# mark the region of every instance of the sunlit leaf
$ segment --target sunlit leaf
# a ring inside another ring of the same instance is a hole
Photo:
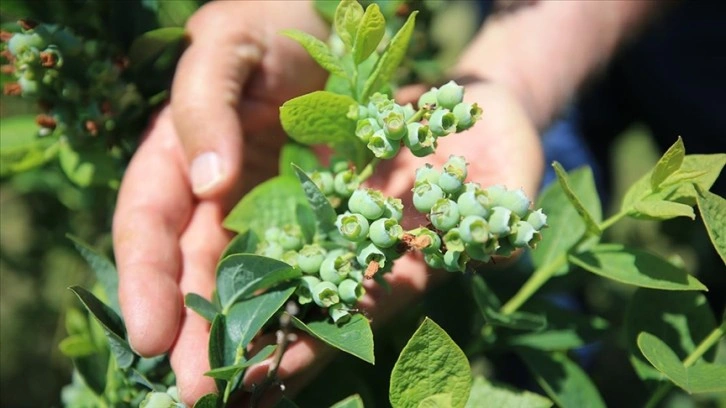
[[[316,321],[305,323],[293,316],[292,319],[294,326],[336,348],[359,358],[369,363],[374,364],[373,341],[373,336],[369,321],[363,316],[359,314],[354,314],[349,321],[341,325],[337,325],[328,319],[321,321]]]

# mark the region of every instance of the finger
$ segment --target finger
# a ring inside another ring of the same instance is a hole
[[[242,148],[242,129],[238,113],[243,88],[251,72],[262,58],[263,48],[259,30],[254,28],[240,29],[230,28],[240,26],[240,22],[233,20],[225,9],[229,4],[225,2],[213,2],[200,9],[190,20],[186,27],[192,42],[179,61],[172,86],[172,107],[175,121],[189,164],[191,185],[195,194],[203,198],[219,196],[229,192],[240,173]]]
[[[177,240],[191,212],[191,198],[183,168],[183,159],[178,148],[168,109],[164,109],[157,119],[153,122],[147,138],[138,149],[125,174],[119,194],[113,225],[114,246],[119,274],[119,298],[131,345],[140,354],[146,356],[159,354],[168,350],[174,339],[178,327],[181,304],[180,292],[177,283],[180,257]]]
[[[189,223],[180,240],[183,261],[181,279],[179,284],[182,294],[195,293],[209,299],[214,288],[216,263],[228,240],[228,234],[220,227],[224,213],[218,203],[202,202],[197,206]],[[177,377],[177,382],[182,400],[191,406],[196,400],[208,393],[216,391],[213,379],[204,375],[209,369],[208,353],[209,323],[189,308],[184,308],[181,326],[177,340],[173,347],[170,357],[172,367]]]

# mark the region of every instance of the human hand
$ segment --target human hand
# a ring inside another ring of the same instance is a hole
[[[216,263],[228,240],[228,235],[221,226],[224,216],[245,190],[276,173],[280,145],[285,140],[278,121],[278,107],[286,100],[322,86],[326,75],[295,43],[277,34],[282,28],[298,28],[319,36],[324,35],[324,26],[308,2],[213,2],[200,9],[186,25],[192,42],[180,60],[173,83],[171,105],[163,109],[151,124],[123,179],[114,220],[114,242],[120,278],[119,296],[131,344],[140,355],[149,356],[169,351],[182,400],[189,405],[205,393],[214,391],[213,379],[202,375],[210,368],[207,359],[208,324],[199,316],[183,307],[183,295],[191,292],[209,296],[213,289]]]

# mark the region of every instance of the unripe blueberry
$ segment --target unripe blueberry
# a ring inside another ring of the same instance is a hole
[[[455,194],[459,192],[463,187],[463,180],[459,178],[456,174],[444,171],[440,176],[438,184],[445,193],[451,194]]]
[[[365,291],[361,283],[351,279],[344,279],[338,286],[338,291],[340,298],[342,302],[350,305],[354,305],[363,295]]]
[[[503,207],[498,206],[493,208],[489,217],[488,220],[491,234],[498,237],[506,235],[510,233],[511,229],[509,224],[511,220],[512,212],[510,209]]]
[[[322,280],[336,284],[336,285],[347,277],[348,271],[352,270],[351,262],[352,262],[354,255],[351,253],[346,252],[342,250],[335,250],[328,253],[328,254],[323,261],[320,268],[320,276]]]
[[[35,96],[39,94],[39,86],[38,82],[34,79],[29,79],[25,77],[27,76],[23,76],[18,79],[18,84],[20,85],[22,92],[22,96],[26,97],[30,97]]]
[[[328,171],[314,171],[308,175],[309,177],[324,195],[331,195],[334,190],[334,178],[332,173]]]
[[[450,155],[447,161],[443,167],[443,171],[450,173],[463,180],[468,176],[467,168],[468,164],[465,157],[456,155]]]
[[[429,128],[435,136],[440,137],[446,136],[452,133],[456,130],[456,116],[447,109],[439,108],[434,111],[429,119]]]
[[[289,250],[285,252],[281,256],[280,260],[293,267],[298,267],[298,258],[299,256],[297,251],[293,250]]]
[[[505,199],[504,197],[508,191],[505,186],[501,185],[492,185],[484,189],[484,192],[489,199],[489,203],[488,205],[490,208],[496,206],[503,206],[502,203]]]
[[[407,121],[416,114],[416,110],[411,103],[409,103],[400,107],[402,108],[404,115],[404,119]]]
[[[398,221],[392,218],[381,218],[371,223],[370,227],[369,238],[374,244],[380,248],[389,248],[398,242],[403,233],[403,228],[399,225]]]
[[[149,392],[140,404],[141,407],[150,408],[173,408],[177,406],[176,401],[168,394],[164,392]]]
[[[484,244],[489,238],[489,226],[487,220],[480,216],[474,215],[470,215],[463,218],[459,226],[459,231],[460,229],[462,239],[467,243],[472,244]]]
[[[300,226],[297,224],[286,224],[282,229],[278,241],[282,247],[286,250],[297,250],[301,248],[304,243],[304,238]]]
[[[465,271],[468,260],[467,255],[460,251],[451,250],[447,250],[444,254],[443,258],[444,264],[444,269],[450,272],[461,272]]]
[[[468,182],[464,184],[464,190],[465,192],[474,191],[481,191],[481,186],[479,183],[475,182]]]
[[[481,118],[482,110],[476,103],[472,104],[463,102],[455,105],[452,111],[457,119],[457,132],[469,129]]]
[[[432,145],[427,147],[423,147],[416,149],[411,149],[411,152],[414,156],[419,157],[426,157],[435,153],[436,147],[436,142],[434,141]]]
[[[369,113],[367,107],[363,105],[351,105],[346,116],[352,120],[359,120],[368,117]]]
[[[312,290],[312,296],[313,300],[318,306],[323,307],[329,307],[340,302],[336,284],[327,281],[323,281],[314,286]]]
[[[367,105],[368,113],[369,117],[373,117],[378,119],[379,125],[383,126],[380,116],[381,113],[389,109],[394,105],[393,101],[389,99],[387,95],[377,92],[370,96],[368,107]]]
[[[264,237],[265,241],[272,242],[277,242],[282,232],[282,231],[279,227],[273,226],[268,228],[267,228],[264,233]]]
[[[418,108],[421,109],[428,105],[430,108],[434,108],[437,104],[437,99],[436,94],[437,96],[438,89],[434,87],[420,96],[417,103]]]
[[[356,213],[346,213],[338,215],[336,222],[336,225],[341,235],[348,240],[354,242],[359,242],[366,239],[368,237],[369,229],[369,222],[363,215]]]
[[[411,231],[415,238],[414,244],[417,246],[417,249],[421,250],[424,254],[438,252],[441,246],[442,241],[438,234],[430,229],[423,227]]]
[[[489,198],[480,190],[478,191],[465,191],[458,197],[457,202],[461,215],[465,217],[468,216],[474,216],[487,217],[489,211],[487,207],[489,206]]]
[[[16,58],[22,53],[32,48],[39,50],[44,49],[47,45],[45,40],[37,33],[17,33],[12,36],[8,42],[8,49]]]
[[[543,213],[541,208],[532,212],[526,217],[526,221],[536,230],[539,231],[543,228],[547,226],[547,216]]]
[[[468,256],[472,259],[483,262],[487,262],[491,260],[491,253],[487,251],[487,247],[483,244],[473,244],[466,244],[466,252]]]
[[[364,278],[364,271],[360,269],[352,269],[348,274],[348,278],[352,279],[357,282],[362,282]]]
[[[524,218],[528,213],[531,202],[521,188],[516,190],[509,190],[500,195],[498,202],[494,205],[497,205],[508,208],[520,218]]]
[[[324,248],[316,244],[306,245],[299,251],[298,258],[298,266],[304,273],[311,274],[317,274],[323,261],[325,258],[326,252]]]
[[[429,212],[438,201],[444,198],[444,191],[436,184],[424,181],[414,187],[413,192],[413,203],[415,208],[420,212],[425,213]]]
[[[377,120],[373,118],[364,118],[357,121],[355,134],[359,139],[365,143],[369,142],[371,137],[376,131],[381,130],[381,126],[379,125]]]
[[[271,241],[267,241],[259,243],[256,250],[256,254],[266,257],[276,259],[281,259],[284,249],[279,243]]]
[[[524,247],[530,244],[533,239],[536,232],[532,225],[525,221],[519,221],[513,226],[511,235],[509,235],[509,241],[513,246],[518,247]]]
[[[347,170],[336,173],[334,179],[334,189],[335,193],[344,198],[350,197],[353,192],[360,186],[360,181],[356,173],[352,170]]]
[[[398,105],[395,105],[391,108],[381,113],[381,118],[383,125],[384,132],[388,139],[393,140],[399,140],[405,136],[407,131],[406,121],[404,115],[403,109]]]
[[[448,199],[439,199],[430,210],[430,221],[439,231],[447,231],[454,227],[459,223],[460,215],[456,202]]]
[[[348,207],[351,212],[360,214],[370,220],[375,220],[381,217],[385,210],[385,199],[380,191],[369,189],[359,189],[354,191],[349,200]]]
[[[414,186],[424,183],[429,183],[433,185],[437,185],[440,177],[440,172],[433,167],[432,165],[427,163],[422,167],[417,168],[415,172],[415,177]]]
[[[333,174],[337,174],[351,169],[351,163],[346,157],[334,156],[330,160],[329,167]]]
[[[392,197],[386,197],[384,205],[385,207],[383,217],[388,218],[392,218],[399,222],[403,219],[403,204],[401,199]]]
[[[306,304],[312,302],[312,291],[315,286],[321,282],[320,278],[310,275],[306,275],[301,278],[300,284],[295,292],[298,296],[298,300],[300,304]]]
[[[454,251],[463,252],[465,249],[465,243],[461,235],[459,228],[451,228],[442,238],[443,242],[446,247],[447,251]]]
[[[397,154],[400,149],[400,142],[397,140],[392,140],[388,138],[384,130],[382,129],[375,132],[370,138],[367,144],[368,149],[378,158],[383,159],[391,159]]]
[[[328,312],[334,323],[341,324],[345,323],[350,320],[351,317],[349,309],[342,303],[338,303],[333,305],[328,308]]]
[[[418,122],[407,124],[407,132],[406,136],[403,140],[404,144],[411,150],[419,150],[428,147],[433,147],[435,143],[435,138],[429,128],[429,127]]]
[[[451,109],[458,104],[462,102],[463,98],[464,91],[464,87],[457,84],[452,80],[447,83],[441,87],[438,91],[436,95],[437,101],[439,106],[449,109]]]
[[[432,268],[437,269],[444,269],[445,266],[443,256],[440,252],[430,253],[424,254],[424,260],[426,264]]]
[[[386,255],[381,248],[377,247],[374,243],[370,242],[364,242],[358,245],[357,252],[357,259],[358,263],[364,267],[368,266],[371,262],[376,261],[382,267],[384,267],[386,263]]]

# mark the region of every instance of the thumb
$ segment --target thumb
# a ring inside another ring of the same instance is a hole
[[[188,22],[187,30],[192,42],[179,61],[172,87],[171,104],[175,126],[189,163],[189,178],[193,192],[200,198],[209,198],[222,196],[231,190],[242,169],[243,130],[239,115],[239,106],[243,90],[252,70],[260,63],[264,50],[260,38],[254,35],[261,32],[250,25],[240,23],[237,13],[229,12],[228,2],[213,2],[200,9]]]

